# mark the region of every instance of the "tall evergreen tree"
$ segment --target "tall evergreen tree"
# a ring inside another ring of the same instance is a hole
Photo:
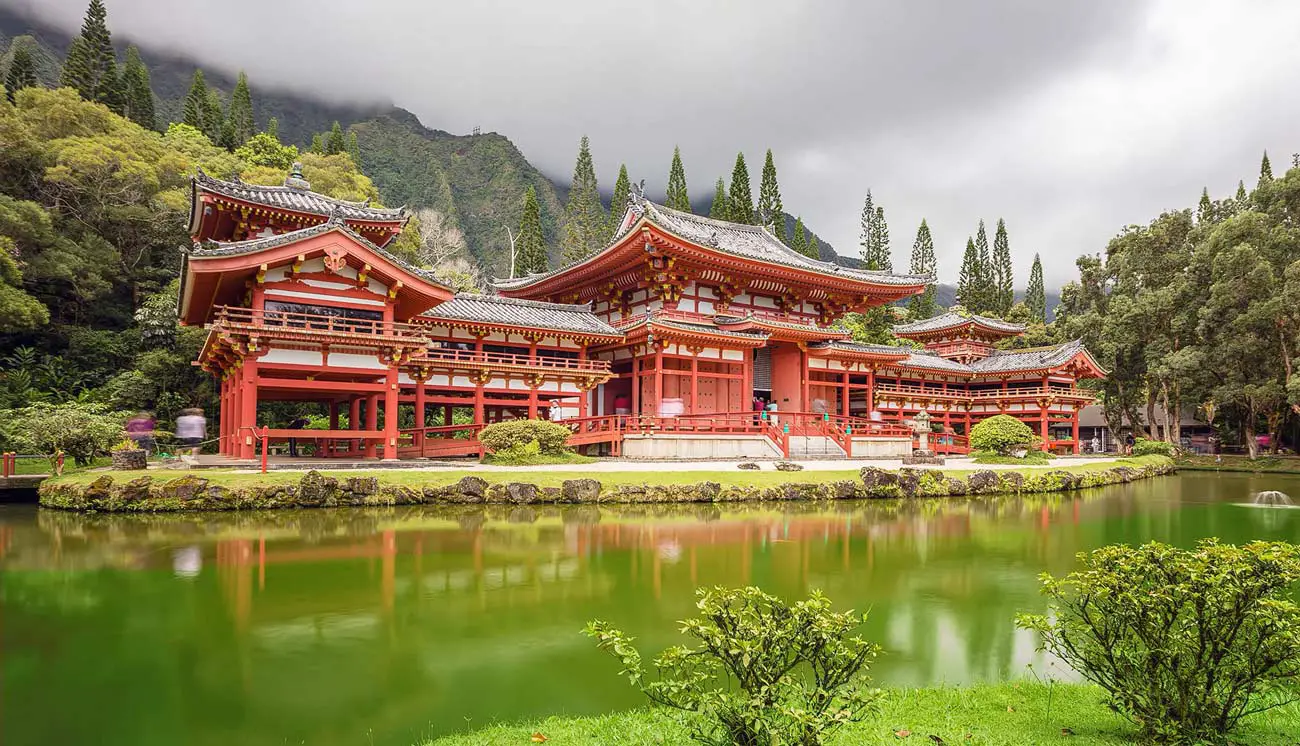
[[[225,118],[222,123],[221,130],[217,144],[229,151],[233,152],[241,143],[238,142],[233,121],[229,118]]]
[[[980,268],[978,252],[973,240],[968,236],[967,242],[960,267],[957,288],[957,302],[970,311],[977,312],[978,298],[980,290]]]
[[[24,88],[38,86],[38,80],[34,62],[27,44],[19,44],[15,42],[9,68],[6,74],[4,83],[9,101],[13,102],[16,92]]]
[[[728,220],[736,223],[751,224],[755,223],[753,201],[748,173],[743,152],[737,154],[733,171],[728,198]]]
[[[515,240],[515,258],[512,277],[547,271],[546,249],[542,229],[539,204],[534,186],[529,186],[526,191],[521,222]]]
[[[995,289],[995,303],[992,309],[999,317],[1004,317],[1009,313],[1014,302],[1014,282],[1012,264],[1009,246],[1009,241],[1004,220],[999,218],[995,232],[992,258]]]
[[[937,262],[931,232],[924,217],[917,232],[911,252],[909,270],[910,274],[926,276],[932,280],[922,294],[912,297],[909,302],[909,310],[913,319],[918,320],[930,318],[935,315],[937,303],[935,299],[936,289],[933,283],[937,278]]]
[[[1238,188],[1235,194],[1235,198],[1238,203],[1244,203],[1248,198],[1248,194],[1244,186],[1244,181],[1239,180]]]
[[[328,134],[324,139],[325,151],[327,155],[332,155],[344,152],[346,151],[346,139],[340,124],[337,120],[333,122],[331,129]]]
[[[208,97],[208,91],[202,69],[195,69],[190,89],[184,101],[182,122],[201,131],[206,131],[205,118],[205,113]]]
[[[621,164],[614,187],[610,210],[610,226],[608,232],[610,236],[614,234],[626,213],[630,195],[630,181],[625,164]]]
[[[987,313],[994,303],[995,281],[988,240],[984,221],[980,219],[974,243],[976,251],[978,272],[973,300],[973,305],[968,304],[967,309],[975,313]]]
[[[802,253],[811,258],[819,258],[820,252],[820,241],[812,232],[805,229],[804,234],[804,246]]]
[[[667,184],[666,207],[685,212],[692,212],[683,165],[681,160],[679,147],[675,147]]]
[[[784,211],[772,152],[770,148],[766,152],[766,157],[761,177],[757,211],[759,222],[772,225],[773,232],[785,243],[786,239]]]
[[[807,241],[805,231],[805,226],[800,215],[796,221],[793,231],[793,235],[791,239],[791,248],[802,254],[807,255]]]
[[[266,131],[270,136],[278,141],[278,120],[276,117],[272,117],[268,122]]]
[[[115,55],[106,21],[106,10],[102,0],[90,0],[79,35],[70,47],[59,85],[76,89],[84,99],[106,104],[120,114],[123,104]]]
[[[889,232],[883,206],[876,206],[874,215],[870,226],[869,247],[869,255],[864,260],[869,269],[892,271],[892,259]]]
[[[728,220],[730,213],[726,184],[724,180],[720,177],[716,183],[714,196],[710,208],[709,217],[718,220]]]
[[[864,263],[869,263],[870,259],[874,254],[872,250],[872,242],[873,230],[876,214],[871,191],[868,189],[860,217],[860,256]]]
[[[1026,292],[1025,303],[1031,314],[1032,319],[1039,323],[1046,323],[1046,299],[1042,267],[1039,255],[1035,253]]]
[[[347,146],[346,151],[352,159],[354,164],[359,168],[360,166],[360,154],[358,137],[355,130],[349,130],[347,137]]]
[[[215,88],[209,87],[206,92],[206,96],[202,110],[202,114],[204,126],[204,132],[213,143],[221,142],[225,119],[220,94]]]
[[[324,142],[320,134],[316,132],[313,136],[310,144],[309,151],[315,154],[321,155],[325,155],[325,149]]]
[[[1197,215],[1198,223],[1206,224],[1213,222],[1214,212],[1213,204],[1208,193],[1208,188],[1204,188],[1198,204]]]
[[[581,260],[603,247],[607,236],[607,226],[600,198],[588,137],[584,135],[580,141],[580,146],[565,211],[564,235],[561,243],[562,263],[567,264]]]
[[[1265,151],[1262,158],[1259,178],[1258,187],[1273,181],[1273,176],[1270,162],[1268,156],[1267,151]]]
[[[121,77],[125,93],[125,116],[145,128],[152,130],[157,128],[154,99],[148,70],[143,61],[136,46],[132,45],[128,49]]]
[[[231,94],[228,117],[231,124],[237,145],[242,145],[256,133],[256,128],[252,102],[246,74],[242,70],[238,76],[237,82]]]

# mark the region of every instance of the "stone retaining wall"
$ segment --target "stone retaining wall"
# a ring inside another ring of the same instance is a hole
[[[156,512],[436,504],[633,503],[709,503],[714,502],[904,498],[1037,493],[1074,490],[1118,484],[1175,472],[1172,461],[1163,464],[1143,466],[1119,466],[1103,471],[1076,473],[1060,470],[1045,470],[1027,475],[1010,471],[976,471],[963,478],[950,478],[937,471],[905,468],[895,472],[871,467],[862,468],[859,479],[824,483],[793,483],[765,486],[758,474],[753,485],[725,487],[715,482],[674,485],[603,485],[596,479],[566,480],[561,487],[541,487],[525,482],[489,483],[477,476],[467,476],[452,485],[423,487],[387,484],[374,477],[330,477],[311,470],[296,484],[229,488],[192,474],[169,480],[156,480],[149,476],[119,481],[106,474],[88,484],[46,482],[40,489],[40,502],[43,507],[72,510],[118,512]]]

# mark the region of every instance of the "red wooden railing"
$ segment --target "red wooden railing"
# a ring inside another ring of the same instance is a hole
[[[478,437],[478,433],[486,426],[481,424],[455,424],[439,426],[401,429],[399,433],[398,457],[427,458],[441,458],[455,456],[477,455],[481,460],[485,453],[484,447]]]
[[[417,325],[397,322],[349,318],[296,312],[276,311],[224,306],[217,306],[212,325],[220,325],[232,328],[275,329],[306,333],[316,333],[324,335],[348,335],[408,341],[425,341],[428,337],[427,330]]]
[[[533,356],[522,354],[436,348],[425,348],[412,358],[412,362],[428,361],[438,363],[460,364],[473,366],[498,365],[582,372],[607,372],[610,368],[609,361],[556,357],[550,357],[542,355]]]
[[[1054,386],[1044,387],[1040,386],[1024,388],[1010,387],[1005,391],[1000,390],[976,391],[946,390],[909,384],[876,383],[875,391],[881,394],[896,394],[955,399],[996,399],[1017,396],[1066,396],[1086,398],[1094,398],[1091,393],[1081,390]]]
[[[931,450],[940,455],[964,455],[969,453],[968,436],[952,434],[937,433],[930,435],[929,441]]]

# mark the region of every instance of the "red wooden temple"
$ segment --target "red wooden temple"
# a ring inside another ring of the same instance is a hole
[[[1033,424],[1047,447],[1078,451],[1078,410],[1093,400],[1076,382],[1103,373],[1081,344],[1017,351],[995,350],[993,344],[1024,329],[995,319],[955,313],[896,327],[897,336],[923,344],[924,349],[857,344],[835,323],[845,314],[897,301],[923,291],[929,278],[856,269],[810,259],[788,248],[766,228],[723,222],[669,209],[635,195],[612,241],[599,253],[554,271],[495,282],[495,294],[459,294],[384,249],[405,228],[405,212],[316,195],[296,168],[282,186],[259,186],[196,176],[190,230],[195,243],[183,258],[180,323],[205,325],[210,332],[197,364],[220,378],[221,454],[252,459],[262,438],[308,440],[318,456],[425,458],[481,453],[475,434],[484,424],[514,418],[555,417],[575,430],[570,443],[612,454],[646,458],[719,458],[804,455],[878,457],[910,454],[913,442],[904,421],[924,409],[941,429],[938,451],[965,452],[964,435],[981,418],[1006,412]],[[316,401],[329,419],[328,429],[293,430],[259,419],[259,404],[277,401]]]

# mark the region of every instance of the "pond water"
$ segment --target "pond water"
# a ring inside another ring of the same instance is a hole
[[[871,610],[866,634],[888,650],[873,670],[879,685],[911,685],[1020,678],[1029,664],[1062,677],[1011,622],[1017,611],[1041,610],[1037,574],[1068,572],[1077,552],[1110,543],[1159,539],[1185,546],[1206,535],[1237,542],[1258,538],[1300,541],[1300,510],[1244,507],[1262,489],[1300,496],[1300,478],[1188,474],[1081,494],[1026,498],[722,506],[437,507],[173,516],[95,516],[43,511],[27,506],[0,507],[0,744],[350,744],[410,746],[424,737],[546,714],[590,714],[641,705],[642,701],[579,630],[592,618],[608,619],[635,634],[646,652],[677,642],[676,621],[691,614],[696,586],[755,584],[790,599],[820,587],[840,605]]]

